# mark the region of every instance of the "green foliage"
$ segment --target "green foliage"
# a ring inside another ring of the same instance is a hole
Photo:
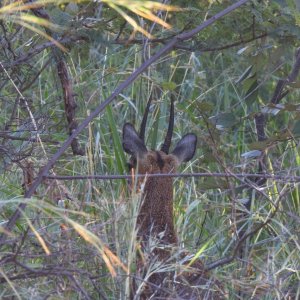
[[[78,136],[78,142],[85,151],[85,156],[74,156],[69,148],[53,166],[53,175],[85,175],[126,174],[126,157],[122,149],[121,135],[124,122],[131,122],[138,127],[150,95],[154,95],[148,122],[146,139],[148,148],[157,148],[165,137],[169,115],[170,93],[175,95],[175,129],[172,145],[185,133],[194,132],[198,138],[198,146],[194,161],[183,167],[181,172],[257,173],[260,162],[264,164],[263,171],[286,176],[300,175],[299,138],[299,76],[284,87],[285,96],[278,104],[270,103],[278,80],[287,78],[294,66],[296,48],[300,46],[299,9],[295,1],[252,1],[220,20],[154,63]],[[0,29],[3,37],[1,42],[0,145],[1,170],[0,185],[0,233],[7,235],[7,243],[1,246],[0,271],[0,294],[2,298],[17,297],[21,299],[53,297],[58,299],[87,298],[125,299],[129,289],[128,270],[135,270],[136,240],[135,222],[140,198],[140,193],[129,193],[124,181],[84,180],[57,181],[45,179],[32,200],[23,199],[24,186],[29,175],[37,176],[39,171],[56,152],[69,134],[64,103],[64,94],[53,53],[47,39],[13,22],[12,18],[2,18]],[[267,225],[244,242],[244,256],[242,260],[236,259],[213,270],[215,276],[228,290],[230,299],[257,297],[261,299],[281,299],[288,294],[295,299],[299,294],[299,220],[300,208],[299,183],[286,180],[268,180],[261,185],[252,179],[223,178],[209,177],[205,178],[179,178],[174,181],[174,210],[175,222],[181,244],[207,263],[230,257],[237,242],[237,228],[248,232],[269,218],[276,206],[277,211]],[[50,6],[44,9],[61,30],[55,32],[55,37],[69,50],[60,56],[66,61],[73,94],[77,105],[75,119],[79,123],[112,93],[117,86],[176,33],[193,28],[235,1],[181,1],[171,3],[188,9],[177,12],[162,13],[163,19],[173,26],[170,30],[152,24],[150,20],[141,19],[139,24],[159,41],[143,44],[145,36],[136,31],[112,8],[97,2],[66,3],[66,6]],[[29,203],[25,213],[10,233],[4,231],[4,226],[11,217],[19,203]],[[258,140],[255,119],[260,113],[265,115],[265,140]],[[242,203],[250,199],[252,203],[250,214]],[[28,163],[32,163],[33,169],[28,168]]]

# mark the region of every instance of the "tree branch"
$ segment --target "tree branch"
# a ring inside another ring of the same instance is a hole
[[[246,173],[236,173],[238,174],[232,173],[168,173],[146,174],[124,175],[81,175],[71,176],[49,175],[44,175],[43,177],[48,179],[55,180],[91,180],[89,179],[98,180],[103,180],[126,179],[132,179],[132,177],[141,178],[141,177],[145,178],[156,177],[173,177],[171,178],[178,177],[184,178],[191,177],[221,177],[241,179],[246,178],[260,178],[266,180],[266,179],[275,180],[284,180],[284,182],[291,182],[293,183],[300,182],[300,176],[284,175],[281,171],[281,175],[271,174],[266,174],[256,173],[252,174]]]

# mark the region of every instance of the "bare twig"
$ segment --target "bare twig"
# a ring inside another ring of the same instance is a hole
[[[201,43],[197,43],[197,42],[192,46],[181,44],[176,44],[173,48],[178,49],[189,51],[195,51],[208,52],[219,51],[223,50],[228,49],[249,43],[255,40],[263,38],[268,36],[268,33],[262,33],[262,34],[246,39],[241,39],[235,42],[229,44],[216,47],[203,47]],[[132,39],[130,40],[126,39],[122,40],[120,39],[114,41],[113,44],[127,45],[132,44],[143,44],[145,40],[141,39]],[[173,38],[176,35],[172,35],[167,37],[163,38],[150,39],[146,41],[150,44],[160,43],[164,44]]]
[[[241,39],[235,42],[225,45],[214,47],[203,47],[201,44],[197,43],[196,44],[192,46],[188,46],[181,44],[176,45],[176,49],[180,49],[182,50],[195,52],[194,51],[208,52],[221,51],[227,49],[228,49],[242,45],[244,45],[258,39],[260,39],[268,36],[267,32],[262,34],[248,39]]]
[[[70,78],[64,54],[61,50],[57,48],[51,48],[56,64],[58,76],[59,76],[63,92],[64,105],[68,127],[69,135],[71,135],[73,131],[75,131],[78,126],[76,118],[76,109],[77,105],[73,90],[73,86],[71,78]],[[81,148],[77,138],[76,137],[71,140],[71,147],[74,155],[84,155],[84,150]],[[46,20],[50,20],[50,17],[44,9],[40,8],[32,9],[33,13],[37,16]],[[55,40],[57,38],[48,28],[44,29],[51,38],[53,36]]]
[[[263,174],[254,173],[254,174],[243,173],[239,174],[231,173],[174,173],[166,174],[158,173],[156,174],[136,174],[133,176],[138,178],[143,177],[179,177],[183,178],[190,177],[223,177],[230,178],[228,177],[235,178],[259,178],[275,180],[282,180],[285,182],[290,182],[294,183],[296,182],[300,182],[300,176],[288,175]],[[98,180],[104,180],[125,179],[132,179],[132,175],[88,175],[66,176],[61,176],[45,175],[42,177],[54,180],[91,180],[89,179]]]
[[[300,48],[298,48],[295,53],[295,62],[293,66],[292,70],[288,77],[284,79],[280,79],[278,82],[273,95],[270,102],[273,104],[278,104],[289,92],[288,90],[286,91],[283,90],[286,85],[295,81],[299,73],[300,69]]]
[[[209,264],[204,268],[207,270],[211,270],[224,265],[227,264],[231,263],[237,256],[246,239],[252,236],[267,225],[269,223],[270,223],[277,212],[279,207],[278,202],[277,204],[272,212],[265,221],[256,226],[253,230],[249,232],[244,234],[238,241],[235,247],[234,247],[232,256],[221,259]]]
[[[40,53],[41,52],[46,49],[56,47],[55,43],[51,41],[50,42],[46,42],[33,48],[26,53],[27,54],[20,57],[15,60],[8,62],[4,62],[2,63],[4,68],[11,68],[16,66],[20,64],[26,63],[27,61],[32,60],[33,56]],[[66,38],[58,40],[59,43],[62,44],[72,41],[72,39],[70,38]],[[81,39],[83,38],[78,38]]]

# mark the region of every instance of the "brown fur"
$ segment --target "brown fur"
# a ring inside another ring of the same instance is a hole
[[[177,167],[183,162],[189,161],[195,154],[197,139],[196,135],[188,133],[179,140],[169,155],[174,117],[174,101],[171,101],[170,118],[166,139],[160,151],[148,151],[144,139],[147,110],[146,110],[139,135],[131,123],[126,123],[123,127],[123,148],[131,157],[130,166],[137,169],[138,174],[145,174],[145,176],[139,179],[139,187],[142,191],[142,202],[137,219],[138,235],[141,246],[137,261],[136,281],[134,279],[132,294],[136,299],[223,299],[218,291],[212,292],[212,288],[218,290],[218,285],[211,281],[209,274],[205,272],[202,262],[198,260],[190,266],[187,252],[178,253],[178,239],[174,228],[173,215],[173,179],[169,177],[147,177],[147,174],[168,174],[176,172]],[[149,101],[147,107],[149,108]]]
[[[177,236],[174,228],[173,219],[173,179],[170,177],[151,177],[146,179],[145,185],[143,191],[143,201],[137,220],[139,231],[139,235],[143,241],[147,241],[151,234],[151,236],[156,238],[166,245],[177,244]],[[160,151],[149,151],[143,159],[139,160],[138,165],[138,170],[140,174],[173,173],[175,172],[178,165],[178,161],[172,154],[168,155]],[[158,159],[163,162],[158,163]]]
[[[175,254],[176,256],[178,238],[174,228],[173,217],[173,179],[170,177],[146,177],[139,180],[140,186],[144,182],[145,184],[143,189],[142,204],[137,218],[138,234],[142,244],[142,249],[145,253],[150,239],[155,240],[155,248],[150,250],[151,252],[139,259],[137,265],[138,273],[138,277],[143,277],[143,271],[146,272],[150,264],[154,262],[170,265],[176,263]],[[220,290],[220,285],[215,281],[210,279],[210,275],[204,271],[204,267],[201,261],[198,260],[193,263],[191,267],[187,267],[188,261],[183,266],[179,265],[178,269],[173,271],[155,273],[148,278],[148,283],[141,294],[139,299],[149,299],[152,295],[153,299],[224,299]],[[174,173],[179,164],[177,158],[171,154],[167,155],[161,151],[148,151],[144,157],[139,159],[137,168],[139,174]],[[188,256],[188,252],[184,252],[179,255],[180,261]],[[142,283],[136,281],[135,286]]]

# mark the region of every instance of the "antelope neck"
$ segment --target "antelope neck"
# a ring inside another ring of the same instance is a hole
[[[173,220],[173,180],[169,177],[150,177],[146,179],[143,194],[143,202],[139,213],[137,222],[139,226],[139,234],[142,238],[145,241],[149,240],[150,236],[155,238],[161,241],[165,244],[177,244],[177,237],[174,229]],[[166,173],[168,167],[165,162],[159,151],[155,151],[156,157],[156,164],[151,173]]]

